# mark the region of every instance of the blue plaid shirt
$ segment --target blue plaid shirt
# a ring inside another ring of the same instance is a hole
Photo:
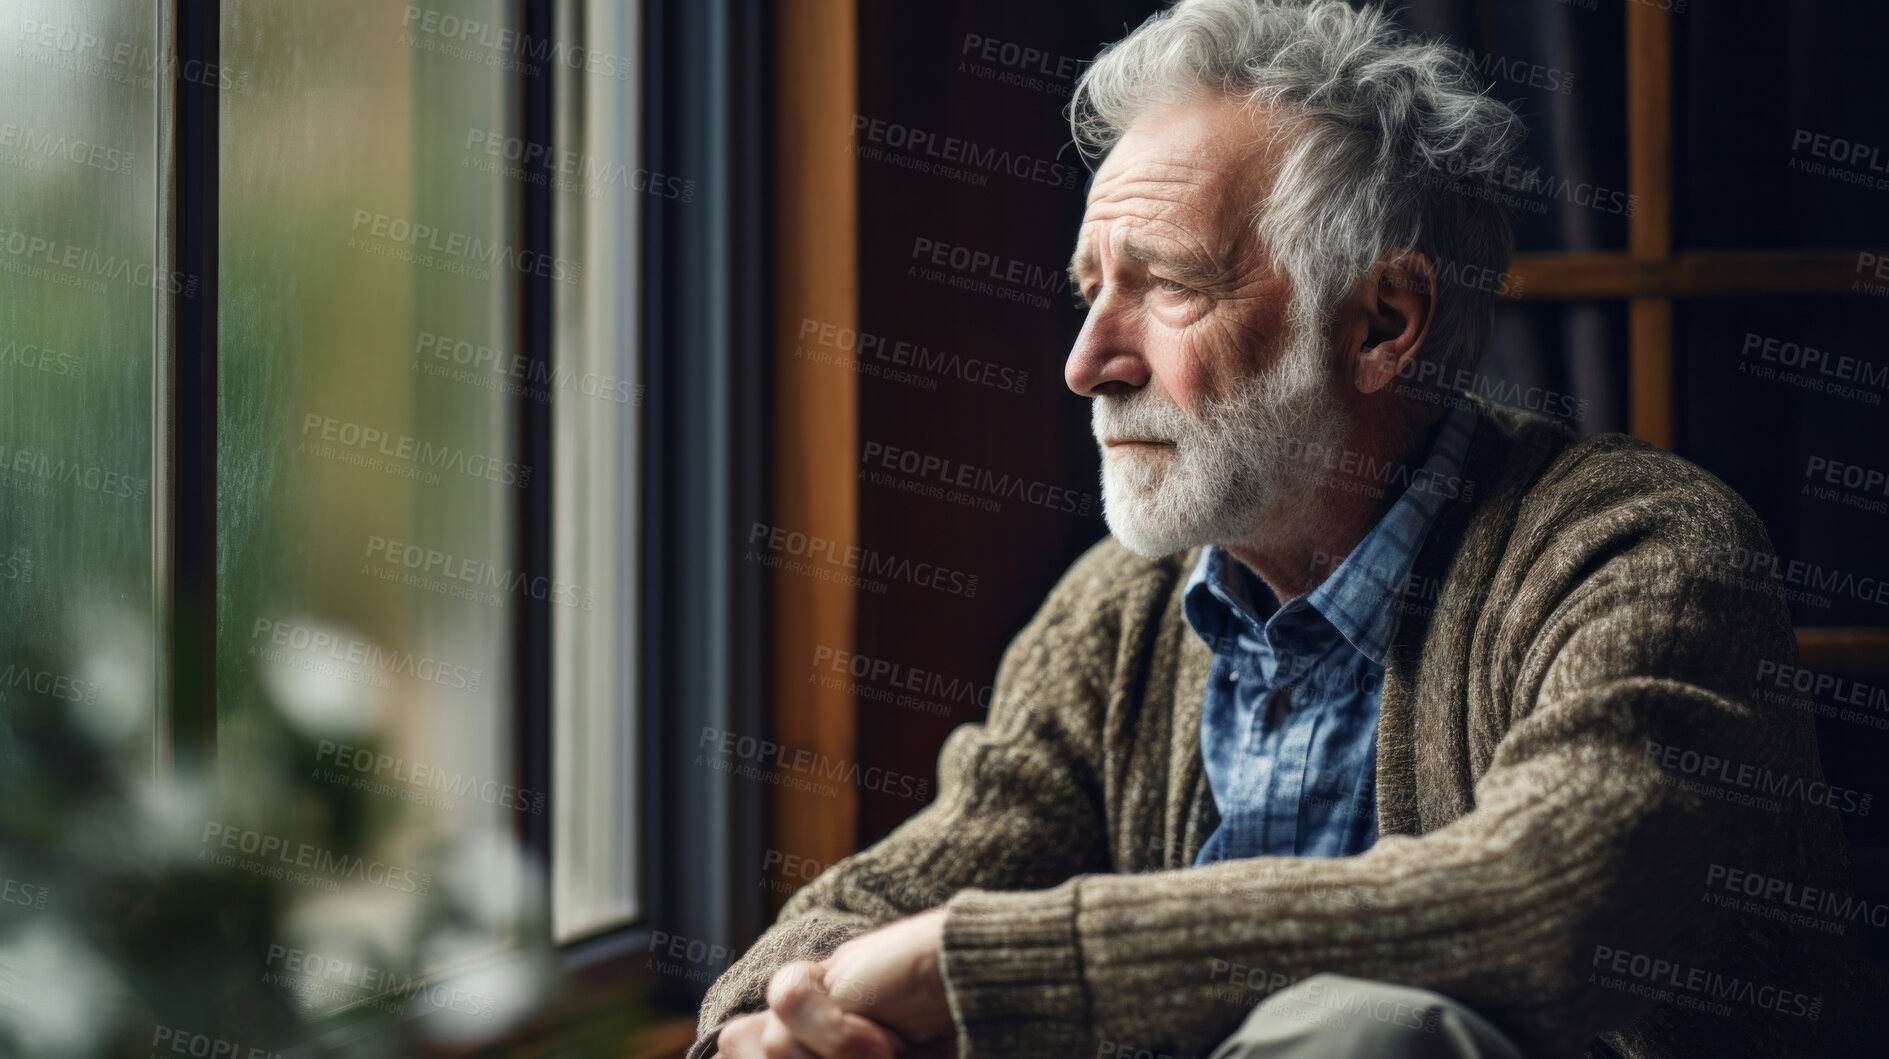
[[[1190,624],[1214,652],[1201,728],[1204,767],[1222,820],[1197,857],[1197,864],[1262,855],[1347,857],[1372,847],[1377,837],[1374,791],[1376,736],[1384,663],[1414,559],[1441,507],[1454,498],[1468,499],[1475,485],[1459,477],[1477,414],[1466,406],[1446,414],[1421,470],[1389,476],[1381,487],[1404,492],[1348,556],[1330,558],[1338,567],[1314,590],[1281,607],[1268,587],[1241,562],[1215,546],[1205,549],[1184,591],[1184,612]]]

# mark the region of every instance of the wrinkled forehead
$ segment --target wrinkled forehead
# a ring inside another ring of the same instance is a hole
[[[1256,209],[1262,208],[1276,169],[1277,144],[1274,123],[1262,112],[1247,111],[1231,100],[1215,97],[1150,109],[1132,121],[1093,175],[1078,243],[1078,258],[1085,257],[1086,245],[1106,228],[1111,241],[1136,228],[1191,244],[1198,251],[1228,256],[1251,232]]]

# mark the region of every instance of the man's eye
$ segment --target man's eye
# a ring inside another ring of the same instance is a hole
[[[1154,277],[1158,285],[1163,291],[1174,294],[1187,293],[1190,289],[1184,284],[1172,279],[1161,277]]]
[[[1074,291],[1073,298],[1075,306],[1080,309],[1092,308],[1095,297],[1099,292],[1100,284],[1087,289],[1078,289]]]

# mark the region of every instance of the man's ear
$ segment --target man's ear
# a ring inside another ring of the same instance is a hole
[[[1361,348],[1352,352],[1354,382],[1360,393],[1374,393],[1383,388],[1420,354],[1436,307],[1435,272],[1431,258],[1423,251],[1412,251],[1394,259],[1385,259],[1372,268],[1364,293],[1365,338]]]

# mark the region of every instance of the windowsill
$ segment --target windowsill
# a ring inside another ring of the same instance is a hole
[[[634,1035],[627,1051],[623,1053],[626,1059],[679,1059],[693,1043],[696,1035],[697,1025],[696,1020],[685,1017],[677,1017],[645,1027]]]

